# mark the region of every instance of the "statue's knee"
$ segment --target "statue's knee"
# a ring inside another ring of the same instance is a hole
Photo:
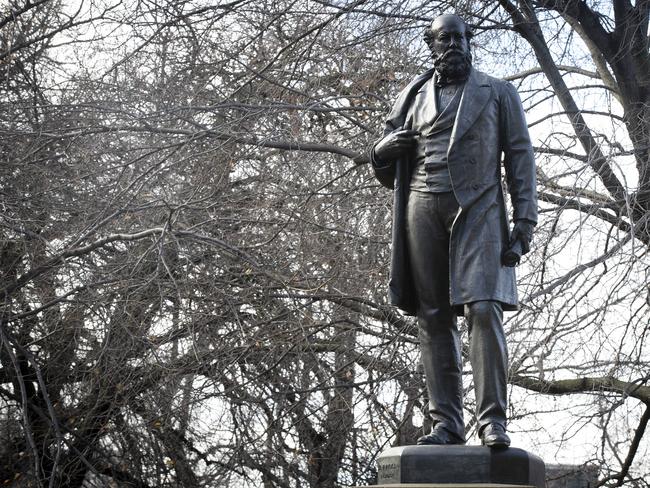
[[[499,316],[500,310],[500,303],[493,301],[476,301],[478,302],[473,302],[467,305],[468,311],[468,316],[472,322],[483,323],[488,322]]]

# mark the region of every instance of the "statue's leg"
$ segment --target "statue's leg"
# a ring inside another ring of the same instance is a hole
[[[424,368],[429,404],[429,412],[434,424],[434,429],[442,426],[451,433],[450,442],[464,443],[464,428],[462,406],[462,370],[459,335],[455,314],[449,301],[449,234],[458,206],[452,194],[443,194],[411,192],[407,210],[407,227],[409,251],[414,282],[418,297],[418,324],[422,363]]]
[[[470,348],[470,359],[473,372],[476,401],[476,410],[479,432],[489,424],[497,424],[505,429],[506,425],[507,391],[507,374],[508,362],[506,342],[502,324],[503,314],[501,304],[496,301],[481,301],[465,304],[465,315],[468,321]]]

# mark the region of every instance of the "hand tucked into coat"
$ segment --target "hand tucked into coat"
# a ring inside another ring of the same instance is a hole
[[[415,136],[419,135],[419,131],[401,129],[392,132],[388,134],[378,142],[376,144],[373,149],[375,161],[381,165],[381,163],[399,158],[403,156],[414,147],[416,140]]]

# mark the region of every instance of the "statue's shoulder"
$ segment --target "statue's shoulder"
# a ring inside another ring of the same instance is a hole
[[[422,86],[425,82],[432,78],[435,70],[431,68],[419,74],[410,80],[410,82],[404,87],[403,91],[408,91],[410,88]]]
[[[413,97],[417,91],[426,81],[432,77],[433,69],[430,69],[418,75],[409,82],[399,93],[387,118],[387,126],[391,126],[395,128],[403,125],[407,112]]]
[[[494,77],[475,69],[475,75],[479,84],[490,85],[493,87],[493,93],[499,98],[512,98],[517,92],[517,90],[511,82],[503,79]]]
[[[510,83],[505,80],[491,76],[481,71],[475,70],[474,72],[476,76],[477,80],[481,84],[488,84],[498,88],[506,86]]]
[[[432,78],[434,70],[431,69],[419,74],[410,80],[408,84],[402,88],[396,100],[395,105],[398,106],[409,102],[415,92],[428,80]]]

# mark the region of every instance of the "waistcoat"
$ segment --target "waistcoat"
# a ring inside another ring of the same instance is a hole
[[[413,102],[409,112],[413,129],[420,132],[415,149],[415,157],[411,179],[410,189],[415,191],[430,192],[448,192],[452,189],[447,160],[447,152],[452,131],[459,105],[463,86],[457,84],[455,93],[451,98],[440,96],[441,104],[438,115],[434,119],[431,115],[436,113],[433,86],[433,80],[429,80]],[[438,88],[439,93],[442,88]]]

